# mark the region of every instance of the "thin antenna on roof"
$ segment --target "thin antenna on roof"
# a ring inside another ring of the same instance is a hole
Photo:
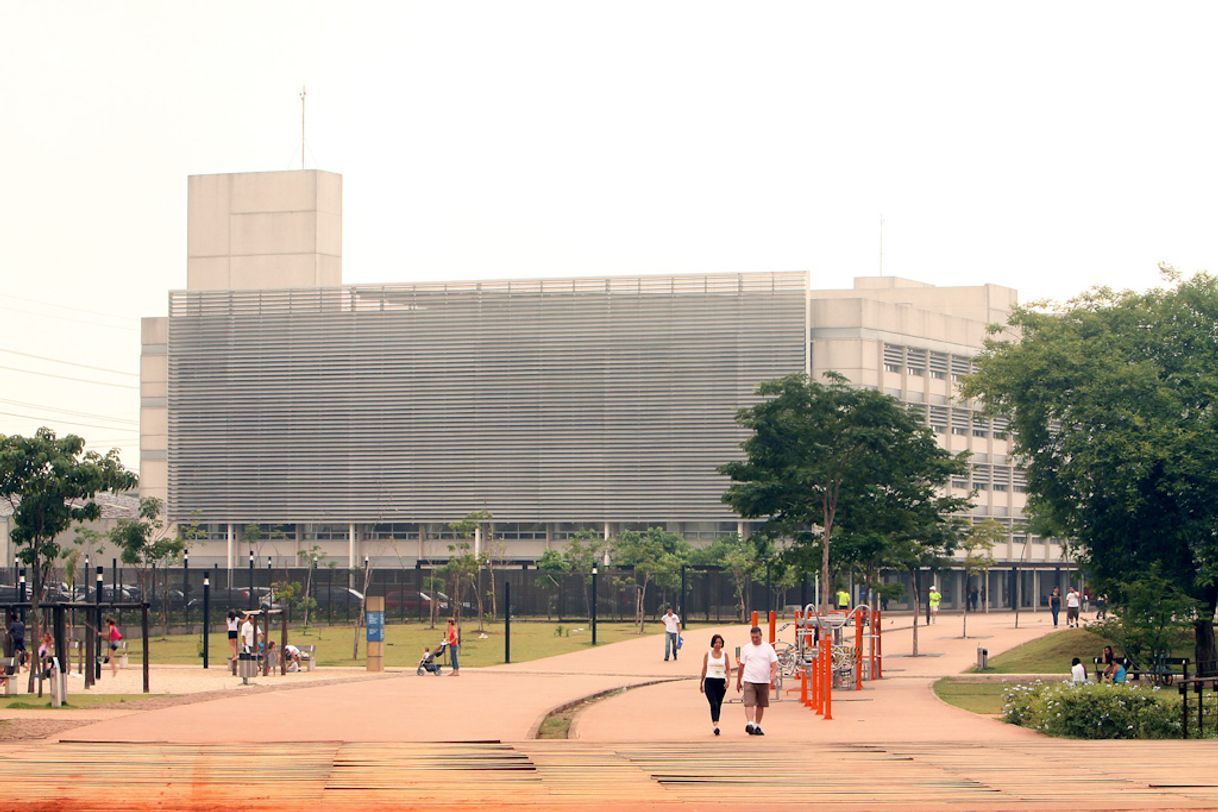
[[[301,170],[305,169],[306,144],[305,141],[305,124],[306,100],[307,90],[303,85],[299,96],[301,104]]]
[[[882,214],[879,221],[879,275],[884,277],[884,219]]]

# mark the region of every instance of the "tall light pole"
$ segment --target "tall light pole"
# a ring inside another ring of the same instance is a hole
[[[597,593],[598,577],[598,567],[594,564],[592,568],[591,575],[592,580],[591,587],[591,592],[592,596],[591,603],[591,638],[593,647],[597,644],[597,611],[598,597]]]

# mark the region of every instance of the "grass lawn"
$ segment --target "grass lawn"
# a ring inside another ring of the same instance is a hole
[[[1079,657],[1090,672],[1093,658],[1100,655],[1108,640],[1084,628],[1057,631],[1023,644],[990,659],[988,672],[1005,673],[1056,674],[1065,677],[1069,675],[1072,657]]]
[[[1120,646],[1085,628],[1060,630],[1023,644],[990,659],[988,673],[1018,673],[1059,675],[1064,678],[1069,675],[1072,657],[1079,657],[1090,674],[1093,669],[1093,658],[1101,655],[1104,644],[1112,644],[1118,656],[1124,654]],[[1180,637],[1173,649],[1172,656],[1194,658],[1192,635]]]
[[[943,678],[934,683],[933,689],[937,696],[952,705],[979,714],[1001,714],[1003,709],[1003,693],[1012,684],[994,681],[986,682],[971,682],[954,678]]]
[[[590,646],[590,629],[586,623],[563,623],[514,620],[511,627],[511,656],[513,662],[522,662],[580,650]],[[315,626],[308,629],[290,628],[288,640],[295,645],[316,645],[319,666],[363,666],[366,649],[364,629],[360,629],[359,660],[351,659],[354,634],[352,626]],[[390,667],[412,667],[416,665],[424,647],[435,647],[444,636],[445,625],[429,630],[427,623],[399,623],[385,625],[385,666]],[[504,629],[502,622],[485,625],[486,639],[480,639],[476,621],[463,623],[460,661],[463,666],[487,666],[503,663]],[[201,633],[188,635],[152,636],[150,640],[150,662],[154,664],[200,664]],[[599,645],[638,638],[637,627],[632,624],[599,622],[597,628]],[[223,663],[230,654],[226,632],[212,632],[209,643],[211,664]],[[141,655],[141,640],[128,636],[131,665],[137,664]],[[658,635],[664,630],[661,624],[649,624],[646,633]],[[271,633],[277,644],[281,634],[277,628]],[[657,656],[661,651],[661,642],[657,640]]]
[[[63,704],[61,709],[66,710],[107,706],[149,698],[148,694],[90,694],[78,690],[69,692],[69,702]],[[48,687],[41,699],[35,694],[24,694],[14,697],[0,698],[0,708],[9,709],[52,709]],[[158,693],[159,698],[167,695]]]

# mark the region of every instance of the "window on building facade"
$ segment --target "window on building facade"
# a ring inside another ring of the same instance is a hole
[[[369,531],[368,538],[376,540],[417,539],[419,534],[419,525],[415,523],[379,523],[371,526]]]
[[[493,530],[494,539],[511,540],[544,540],[546,536],[545,523],[496,523]]]

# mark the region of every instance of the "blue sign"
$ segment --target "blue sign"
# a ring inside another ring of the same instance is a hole
[[[368,642],[384,642],[384,611],[366,611],[366,638]]]

